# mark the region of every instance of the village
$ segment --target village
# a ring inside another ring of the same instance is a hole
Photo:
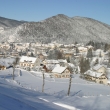
[[[59,44],[55,42],[47,44],[37,43],[14,43],[16,42],[10,43],[4,42],[0,44],[0,70],[4,70],[9,68],[11,67],[15,68],[19,68],[23,69],[27,71],[34,72],[39,72],[48,74],[50,77],[59,78],[68,78],[73,77],[74,74],[80,74],[79,77],[90,82],[101,83],[99,84],[109,85],[110,83],[109,75],[110,69],[110,54],[109,45],[107,44],[94,44],[94,43],[90,41],[87,45],[81,44],[76,43],[67,45],[63,44]],[[5,60],[9,58],[15,59],[14,60],[8,61]]]

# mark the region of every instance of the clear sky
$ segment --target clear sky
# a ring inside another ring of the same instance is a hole
[[[38,21],[43,20],[49,17],[59,14],[64,14],[70,17],[79,16],[83,17],[87,17],[95,19],[108,24],[110,25],[110,0],[0,0],[0,16],[3,17],[19,20],[32,21]]]

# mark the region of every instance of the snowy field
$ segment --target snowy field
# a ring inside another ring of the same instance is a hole
[[[50,78],[45,72],[45,86],[44,93],[42,93],[42,73],[38,72],[37,73],[33,72],[29,72],[24,70],[21,70],[17,68],[15,72],[15,79],[13,82],[12,77],[12,69],[8,69],[3,71],[0,71],[0,110],[9,110],[6,108],[10,106],[11,110],[20,110],[18,109],[23,110],[110,110],[110,103],[109,105],[110,99],[110,86],[105,85],[97,84],[93,82],[89,82],[85,80],[79,78],[79,75],[74,75],[73,79],[72,80],[72,84],[71,89],[70,96],[67,96],[67,94],[69,83],[69,79],[58,79]],[[8,106],[4,106],[7,105],[8,103]]]

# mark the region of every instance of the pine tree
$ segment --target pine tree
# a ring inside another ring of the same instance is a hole
[[[86,59],[85,62],[85,68],[86,66],[85,71],[85,72],[90,69],[90,64],[89,59]]]
[[[56,48],[54,50],[50,50],[49,52],[48,59],[56,59],[54,60],[60,59],[64,59],[63,54],[61,51]]]
[[[80,69],[80,73],[83,74],[84,72],[84,59],[85,58],[81,57],[80,64],[79,63]]]
[[[70,57],[68,57],[67,60],[68,63],[70,63]]]
[[[90,69],[90,64],[89,59],[85,59],[82,57],[80,61],[80,66],[79,64],[80,68],[80,73],[82,74],[86,72],[86,71]]]
[[[98,58],[97,58],[94,64],[94,66],[99,63],[99,62]]]
[[[87,53],[87,58],[92,58],[93,56],[92,49],[90,48]]]
[[[108,47],[108,46],[107,42],[104,47],[104,52],[106,52]]]
[[[99,57],[102,57],[101,52],[100,50]]]
[[[110,57],[107,65],[108,68],[110,68]]]
[[[77,46],[76,49],[76,56],[79,52],[79,50]]]

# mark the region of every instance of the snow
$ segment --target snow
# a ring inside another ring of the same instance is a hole
[[[38,98],[44,101],[49,102],[48,100],[42,98]]]
[[[36,59],[35,57],[22,56],[20,60],[20,62],[29,61],[27,62],[35,63]]]
[[[70,63],[68,63],[70,67],[74,68],[75,67],[74,64]]]
[[[58,62],[63,63],[67,63],[67,60],[65,59],[66,60],[62,59],[58,59]]]
[[[42,55],[46,57],[49,56],[44,52],[42,52]]]
[[[95,77],[99,77],[104,73],[99,73],[94,71],[88,70],[88,71],[83,74],[85,74]]]
[[[45,60],[47,64],[59,64],[58,60]]]
[[[77,109],[71,106],[59,103],[52,102],[55,104],[68,109],[73,110],[80,110],[78,109]]]
[[[10,67],[10,63],[11,65],[15,59],[10,57],[8,58],[0,58],[0,65],[8,67],[9,65]]]
[[[97,70],[101,68],[102,67],[107,68],[105,67],[107,66],[98,64],[94,66],[93,69],[93,70]]]
[[[92,82],[90,82],[80,78],[79,75],[80,74],[74,74],[72,81],[70,96],[67,96],[67,93],[69,84],[69,80],[68,78],[64,78],[62,79],[46,77],[47,76],[47,72],[45,75],[45,80],[44,93],[40,92],[42,91],[42,81],[43,83],[42,77],[42,73],[38,72],[30,72],[22,69],[16,68],[15,71],[15,79],[13,82],[12,77],[12,73],[13,69],[11,67],[10,69],[2,70],[0,72],[0,110],[110,110],[110,103],[109,105],[110,99],[110,86],[99,84]]]
[[[52,71],[54,73],[62,73],[67,67],[56,66]]]

